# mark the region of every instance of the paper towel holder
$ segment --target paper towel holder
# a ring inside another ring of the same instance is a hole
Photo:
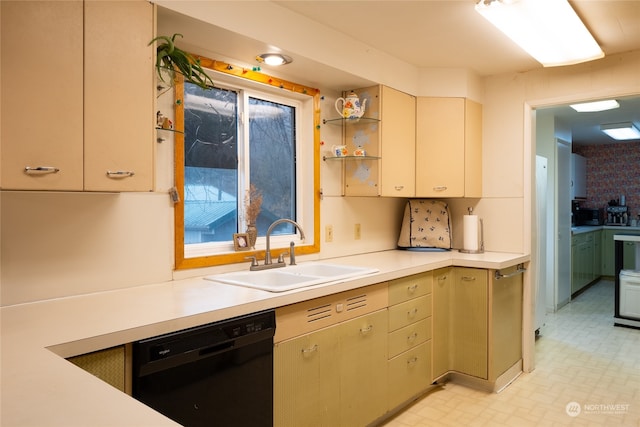
[[[474,254],[479,254],[484,253],[484,239],[483,226],[483,222],[482,218],[479,218],[480,228],[480,237],[479,248],[476,250],[463,249],[459,249],[460,254],[461,253]],[[470,207],[468,209],[469,215],[471,215],[474,208]]]

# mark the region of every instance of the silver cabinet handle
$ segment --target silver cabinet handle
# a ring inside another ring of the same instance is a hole
[[[417,284],[414,284],[407,287],[407,289],[409,294],[412,294],[417,290],[418,286]]]
[[[408,336],[407,339],[408,342],[413,342],[418,337],[418,333],[416,332],[414,332],[414,333]]]
[[[418,358],[419,357],[416,356],[412,357],[413,358],[407,360],[407,365],[411,365],[417,363],[418,359]]]
[[[367,325],[369,326],[360,329],[360,333],[363,334],[365,334],[372,331],[373,327],[373,325]]]
[[[109,171],[109,169],[106,173],[107,176],[111,178],[124,178],[134,176],[134,172],[132,171]]]
[[[460,278],[464,281],[475,281],[476,279],[476,277],[470,276],[464,276]]]
[[[443,191],[447,190],[447,186],[436,186],[432,188],[434,189],[432,190],[437,191]]]
[[[414,308],[413,310],[407,312],[408,317],[411,318],[415,317],[416,316],[418,312],[418,308]]]
[[[396,189],[394,190],[400,191],[404,189],[404,186],[400,185],[393,187]]]
[[[55,167],[47,166],[42,166],[34,167],[26,166],[24,170],[26,174],[38,173],[36,174],[56,173],[60,171],[60,169]]]
[[[300,351],[305,355],[314,352],[318,350],[318,346],[317,344],[309,348],[303,349]]]
[[[498,280],[504,278],[509,278],[523,273],[527,270],[526,269],[523,264],[518,264],[516,270],[510,273],[506,274],[501,274],[500,270],[496,270],[494,276],[496,280]]]

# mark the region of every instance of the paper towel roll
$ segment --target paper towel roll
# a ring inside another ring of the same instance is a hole
[[[463,249],[471,251],[477,251],[479,248],[479,219],[477,215],[464,215],[463,222]]]

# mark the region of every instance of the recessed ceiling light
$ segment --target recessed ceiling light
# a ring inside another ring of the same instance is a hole
[[[625,123],[604,124],[600,126],[601,131],[605,133],[614,139],[619,140],[629,140],[640,139],[640,130],[637,129],[633,123],[629,122],[623,122]]]
[[[598,101],[575,104],[570,105],[575,111],[580,112],[596,112],[609,110],[619,108],[619,103],[615,100],[601,100],[603,101]]]
[[[268,65],[275,66],[285,65],[292,62],[292,58],[286,55],[281,54],[277,53],[267,53],[257,56],[258,61],[263,62]]]
[[[604,57],[604,53],[570,5],[567,0],[479,0],[474,9],[545,67],[569,65],[597,59]]]

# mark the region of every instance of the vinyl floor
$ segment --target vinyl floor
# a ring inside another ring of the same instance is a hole
[[[614,284],[613,280],[600,280],[555,313],[548,314],[535,346],[536,368],[532,373],[524,373],[510,385],[498,394],[474,390],[451,382],[425,396],[383,426],[387,427],[471,426],[512,427],[601,426],[612,427],[621,426],[640,427],[640,330],[613,326]]]

